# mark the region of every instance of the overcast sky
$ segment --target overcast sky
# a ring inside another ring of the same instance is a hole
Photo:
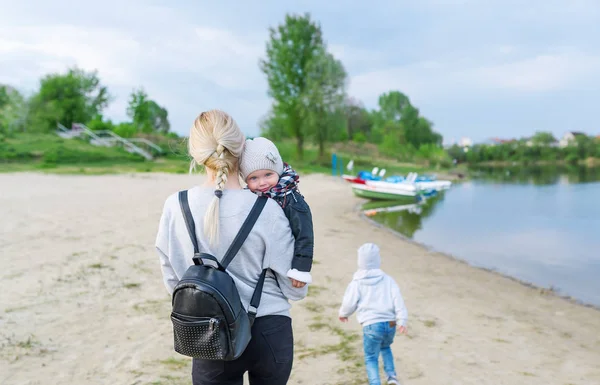
[[[124,120],[128,95],[134,87],[144,86],[151,98],[168,109],[173,131],[186,135],[195,116],[205,109],[218,108],[231,112],[246,134],[258,134],[258,122],[270,106],[265,77],[259,70],[258,61],[264,54],[269,27],[282,22],[286,12],[310,12],[313,18],[321,23],[329,48],[344,64],[349,74],[348,94],[363,101],[368,108],[375,108],[380,93],[392,90],[404,91],[447,141],[467,136],[480,141],[492,136],[507,137],[527,136],[538,130],[548,130],[559,136],[568,130],[579,130],[598,135],[600,130],[597,116],[600,112],[600,0],[523,0],[301,1],[264,0],[260,1],[136,0],[69,1],[65,0],[0,0],[0,83],[8,83],[29,94],[37,88],[42,75],[76,65],[89,70],[96,69],[114,97],[105,114],[117,121]]]

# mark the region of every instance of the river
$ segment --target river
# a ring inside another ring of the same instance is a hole
[[[375,214],[371,218],[434,250],[446,253],[479,267],[487,268],[538,286],[555,290],[561,295],[570,296],[581,302],[600,306],[600,170],[581,168],[514,168],[510,169],[482,169],[473,173],[474,177],[468,181],[456,183],[448,191],[429,199],[419,207]],[[384,204],[368,203],[365,208],[380,207]]]

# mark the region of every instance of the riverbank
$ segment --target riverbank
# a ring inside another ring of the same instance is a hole
[[[521,167],[544,166],[577,166],[596,167],[600,167],[600,158],[593,157],[589,157],[584,159],[578,159],[575,163],[562,160],[548,160],[526,161],[489,161],[474,163],[469,166],[473,167],[494,167],[501,168],[521,166]]]
[[[18,173],[0,175],[3,188],[0,210],[3,219],[0,309],[0,384],[42,384],[52,377],[54,384],[189,384],[189,360],[173,352],[169,317],[170,301],[162,282],[153,243],[165,196],[199,182],[203,176],[152,174],[85,176]],[[409,312],[409,335],[398,337],[393,348],[401,380],[411,384],[600,384],[600,313],[497,275],[468,265],[392,236],[389,232],[366,224],[355,212],[358,202],[344,181],[318,174],[302,177],[300,186],[313,210],[316,231],[315,284],[310,287],[309,297],[293,306],[296,347],[294,370],[290,384],[365,384],[360,329],[354,318],[348,325],[337,322],[337,311],[345,288],[355,270],[356,248],[366,241],[381,245],[384,269],[400,284]]]

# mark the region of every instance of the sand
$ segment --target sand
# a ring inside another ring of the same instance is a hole
[[[159,266],[153,245],[163,201],[172,192],[198,184],[203,176],[151,174],[108,176],[67,176],[21,173],[0,175],[1,260],[0,281],[0,385],[43,384],[190,384],[190,360],[173,352],[170,318],[170,299],[162,283]],[[355,209],[359,201],[341,180],[322,175],[303,176],[301,188],[313,210],[316,232],[315,281],[307,299],[293,304],[293,321],[296,343],[295,362],[290,384],[365,384],[360,328],[354,317],[348,325],[337,322],[337,311],[345,288],[355,268],[356,248],[365,241],[381,245],[384,269],[399,282],[409,313],[408,335],[398,337],[393,347],[398,372],[403,384],[533,384],[579,385],[600,384],[600,312],[466,264],[401,239],[361,219]]]

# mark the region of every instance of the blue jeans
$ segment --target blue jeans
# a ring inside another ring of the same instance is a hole
[[[363,337],[365,361],[368,379],[370,385],[380,385],[379,370],[379,354],[381,353],[383,360],[384,370],[387,376],[395,378],[397,377],[395,372],[393,355],[390,347],[393,342],[395,336],[396,330],[395,326],[391,326],[389,322],[380,322],[363,327]]]

